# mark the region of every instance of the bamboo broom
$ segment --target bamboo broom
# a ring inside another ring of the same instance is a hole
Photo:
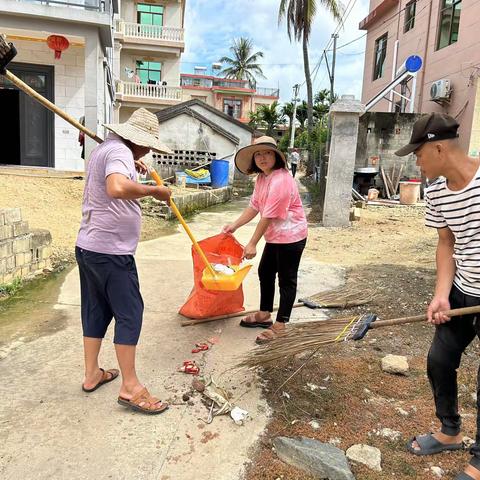
[[[381,321],[376,321],[376,315],[368,314],[367,315],[347,317],[292,325],[286,332],[249,352],[246,357],[237,366],[250,368],[274,366],[299,354],[306,352],[317,351],[329,345],[341,342],[362,339],[370,329],[420,322],[426,320],[426,314]],[[480,306],[469,307],[450,310],[443,313],[451,317],[480,313]]]

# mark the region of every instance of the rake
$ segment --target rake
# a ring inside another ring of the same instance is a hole
[[[36,100],[48,109],[59,116],[94,140],[98,143],[102,143],[103,140],[83,125],[40,94],[7,69],[8,65],[18,53],[13,43],[7,43],[5,34],[0,34],[0,74],[4,76],[13,84],[25,93]],[[170,199],[170,206],[192,242],[193,246],[201,258],[205,265],[202,281],[206,289],[213,290],[223,290],[228,291],[237,290],[250,269],[252,265],[240,266],[230,266],[234,274],[228,275],[215,271],[184,220],[173,199]],[[150,168],[148,172],[159,186],[163,185],[163,181],[154,169]]]
[[[387,320],[377,321],[377,315],[369,313],[365,315],[333,319],[293,325],[284,333],[278,336],[267,343],[256,348],[248,354],[246,358],[237,365],[241,367],[246,367],[250,368],[274,366],[304,352],[316,352],[329,345],[349,341],[355,341],[363,339],[370,329],[374,329],[424,321],[428,318],[426,314]],[[480,313],[480,306],[474,306],[450,310],[442,313],[451,317]]]

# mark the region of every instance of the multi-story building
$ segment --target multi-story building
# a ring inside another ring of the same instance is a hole
[[[478,37],[478,21],[480,17],[480,2],[476,0],[370,0],[370,13],[360,24],[360,29],[367,30],[367,35],[362,100],[365,104],[388,85],[403,62],[411,55],[419,55],[423,61],[423,67],[418,74],[414,108],[415,113],[444,112],[458,118],[461,125],[460,133],[462,145],[473,155],[480,154],[480,84],[478,80],[480,69],[480,51]],[[394,96],[392,109],[388,97],[376,104],[372,110],[377,111],[397,111],[405,105],[405,101],[398,95]],[[404,86],[403,92],[408,98],[410,86]],[[402,93],[400,86],[397,90]]]
[[[182,91],[180,87],[180,62],[184,47],[184,24],[186,0],[121,0],[119,13],[115,27],[115,60],[116,98],[115,119],[124,122],[136,108],[143,107],[155,112],[182,101]]]
[[[184,101],[195,99],[200,100],[230,116],[244,123],[250,122],[249,113],[257,110],[260,105],[269,105],[279,99],[279,88],[252,88],[247,80],[240,80],[223,78],[197,73],[193,74],[181,74],[181,86],[183,93],[182,97]]]
[[[103,135],[102,123],[110,123],[114,96],[112,85],[111,54],[113,44],[111,27],[117,0],[56,0],[51,2],[47,0],[0,0],[0,33],[7,34],[7,39],[15,44],[18,54],[8,68],[11,72],[76,119],[84,118],[86,126],[98,134]],[[0,142],[3,146],[0,164],[47,167],[65,170],[83,170],[84,166],[78,132],[75,128],[17,89],[0,74],[0,102],[4,121],[0,130]],[[55,40],[63,47],[67,47],[58,59],[50,47]],[[86,144],[86,156],[96,144],[88,138]]]

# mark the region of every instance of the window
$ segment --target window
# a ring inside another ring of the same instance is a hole
[[[405,11],[405,16],[404,33],[405,33],[414,28],[415,24],[416,4],[416,0],[414,0],[406,4]]]
[[[242,104],[241,100],[228,99],[224,99],[223,106],[223,112],[228,115],[232,117],[237,119],[241,117]]]
[[[439,21],[439,30],[437,44],[437,50],[445,47],[457,42],[458,38],[461,9],[461,0],[442,0]]]
[[[160,5],[137,4],[137,23],[144,25],[150,25],[163,26],[164,7]]]
[[[379,79],[383,76],[384,72],[387,49],[388,32],[386,34],[376,40],[375,45],[375,55],[374,60],[375,62],[374,67],[373,80]]]
[[[161,62],[136,61],[136,73],[140,79],[141,84],[158,84],[161,79]]]

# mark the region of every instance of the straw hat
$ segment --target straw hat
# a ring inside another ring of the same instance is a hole
[[[277,147],[277,142],[271,137],[265,135],[254,140],[251,145],[241,148],[237,153],[235,157],[235,165],[239,171],[247,175],[254,173],[251,169],[254,163],[254,153],[263,151],[272,150],[276,152],[284,162],[286,169],[287,165],[287,162],[283,153]]]
[[[133,112],[129,119],[125,122],[120,124],[105,124],[104,127],[113,132],[119,136],[137,145],[149,148],[157,152],[170,154],[174,152],[159,141],[159,124],[157,116],[144,108],[139,108]]]

